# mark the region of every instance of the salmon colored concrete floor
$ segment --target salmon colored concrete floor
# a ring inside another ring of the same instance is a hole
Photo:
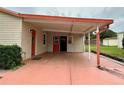
[[[88,57],[88,53],[63,53],[55,54],[51,53],[47,53],[41,56],[43,57],[39,60],[30,60],[26,61],[26,65],[23,66],[16,70],[12,71],[7,71],[7,72],[3,74],[3,78],[0,79],[0,84],[3,85],[9,84],[16,85],[14,84],[20,85],[18,84],[25,85],[29,85],[33,84],[42,85],[82,85],[87,84],[85,85],[94,84],[124,84],[124,79],[110,73],[106,71],[100,70],[97,68],[96,67],[96,54],[91,54],[91,59],[89,62]],[[124,72],[124,66],[121,65],[113,62],[107,58],[105,57],[101,57],[101,65],[112,69],[117,69],[123,72]]]

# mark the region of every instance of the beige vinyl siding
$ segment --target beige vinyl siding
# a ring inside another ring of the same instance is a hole
[[[26,59],[31,58],[31,53],[32,39],[32,32],[31,34],[30,29],[34,29],[36,32],[36,40],[35,51],[35,55],[41,54],[47,51],[47,46],[46,48],[47,44],[46,42],[46,45],[43,45],[42,41],[43,43],[42,39],[43,41],[42,36],[43,38],[43,32],[41,30],[30,24],[25,22],[23,22],[23,26],[22,30],[23,28],[22,33],[22,40],[21,44],[23,51],[25,54],[23,55],[23,59]]]
[[[14,16],[10,15],[0,12],[0,44],[7,45],[17,44],[17,45],[21,46],[21,38],[22,24],[22,19]]]

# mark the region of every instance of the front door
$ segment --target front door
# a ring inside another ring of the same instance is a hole
[[[60,52],[60,37],[58,36],[53,36],[53,52],[55,53]]]
[[[60,51],[62,52],[66,52],[67,50],[67,36],[60,36]]]
[[[32,30],[32,43],[31,56],[34,57],[35,55],[35,49],[36,37],[36,31],[34,30]]]

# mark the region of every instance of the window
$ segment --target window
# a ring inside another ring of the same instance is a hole
[[[68,44],[72,44],[73,42],[73,38],[74,37],[70,36],[68,38]]]
[[[46,42],[46,34],[44,32],[43,37],[43,43],[45,46]]]
[[[54,38],[54,42],[55,44],[59,44],[59,36],[55,36]]]

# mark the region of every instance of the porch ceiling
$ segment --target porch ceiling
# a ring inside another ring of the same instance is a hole
[[[89,32],[95,31],[97,26],[99,26],[101,28],[110,24],[111,23],[103,22],[72,22],[61,20],[53,20],[39,19],[29,19],[25,18],[24,21],[29,23],[42,30],[42,31],[53,32],[59,32],[74,33],[81,34],[85,34]]]

